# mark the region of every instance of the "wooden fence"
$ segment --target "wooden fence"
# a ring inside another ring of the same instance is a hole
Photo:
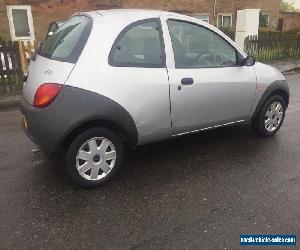
[[[28,68],[31,57],[35,50],[35,43],[28,41],[19,41],[17,42],[10,42],[6,43],[4,42],[0,42],[0,85],[8,85],[20,83],[25,75],[27,75]]]
[[[14,84],[20,81],[18,80],[22,78],[23,74],[19,56],[19,46],[18,42],[10,42],[6,43],[2,42],[1,44],[0,42],[0,84],[4,85]]]
[[[245,45],[244,47],[247,54],[255,56],[258,60],[265,61],[276,59],[280,59],[296,57],[300,57],[300,37],[299,33],[285,32],[287,33],[281,32],[268,32],[266,33],[262,33],[257,36],[250,36],[245,39]]]
[[[6,42],[0,41],[0,98],[7,96],[16,95],[20,94],[22,88],[23,78],[27,73],[27,71],[31,55],[34,51],[35,45],[34,43],[26,42]]]
[[[35,48],[36,46],[35,42],[27,41],[19,41],[19,55],[21,66],[22,71],[24,75],[27,75],[28,68],[30,60],[30,57],[31,59],[33,53],[35,52]]]

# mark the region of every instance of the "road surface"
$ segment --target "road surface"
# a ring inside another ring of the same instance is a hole
[[[300,74],[288,75],[291,91],[291,101],[283,127],[277,135],[271,138],[258,138],[247,125],[222,128],[138,148],[130,152],[125,170],[110,183],[102,188],[93,190],[82,190],[73,185],[64,174],[61,163],[57,160],[49,159],[41,152],[33,153],[35,146],[23,133],[21,127],[21,113],[16,109],[1,111],[0,116],[0,249],[61,249],[65,248],[110,249],[239,249],[239,234],[295,234],[300,238]]]

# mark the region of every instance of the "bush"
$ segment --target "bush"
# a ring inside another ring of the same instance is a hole
[[[5,39],[0,36],[0,43],[6,43]]]
[[[235,30],[231,28],[220,27],[219,29],[225,34],[229,37],[234,41],[235,39]]]
[[[300,58],[300,34],[299,29],[285,31],[283,32],[261,29],[260,28],[258,37],[256,36],[251,36],[245,39],[245,51],[249,54],[256,56],[257,60],[266,61],[277,59],[292,58]]]
[[[287,37],[294,36],[300,36],[300,28],[293,29],[285,31],[280,31],[268,29],[262,28],[260,28],[258,33],[260,37],[261,36],[270,36],[281,37],[283,38],[289,36]]]

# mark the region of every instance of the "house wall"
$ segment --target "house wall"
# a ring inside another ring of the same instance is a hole
[[[268,14],[270,18],[269,22],[269,26],[272,27],[277,27],[278,17],[279,19],[280,13],[280,4],[281,0],[253,0],[249,1],[245,0],[241,0],[239,1],[234,1],[236,2],[235,9],[239,10],[240,9],[261,9],[263,13],[264,14]],[[236,18],[233,19],[236,20]]]
[[[10,33],[8,23],[8,21],[6,9],[6,5],[5,0],[0,0],[0,37],[6,39],[4,40],[9,40],[10,38]]]
[[[217,25],[218,14],[222,13],[231,14],[233,27],[235,27],[237,9],[256,8],[262,9],[263,13],[270,15],[270,26],[277,27],[277,21],[280,15],[279,11],[280,7],[280,0],[216,0],[215,16],[213,13],[215,0],[129,0],[0,0],[0,36],[10,40],[10,36],[6,9],[6,5],[31,5],[36,39],[37,41],[41,41],[45,37],[48,26],[52,21],[66,20],[69,16],[78,11],[88,11],[100,9],[115,8],[134,8],[159,9],[177,12],[192,15],[197,14],[209,14],[210,24]],[[293,27],[297,21],[295,17],[288,17],[289,20],[286,23],[286,28]]]
[[[208,13],[212,12],[214,0],[171,0],[173,1],[165,0],[122,0],[122,8],[138,8],[157,9],[162,10],[173,11],[183,13],[191,13],[193,12]]]
[[[174,1],[162,0],[122,0],[122,8],[143,8],[160,9],[179,12],[192,15],[198,13],[209,14],[210,23],[217,26],[218,16],[220,13],[227,14],[232,14],[232,24],[234,28],[235,26],[237,10],[246,9],[262,9],[263,13],[270,15],[270,25],[276,27],[279,15],[280,5],[280,0],[217,0],[215,8],[215,16],[214,13],[214,0],[172,0]]]
[[[33,20],[36,41],[40,41],[43,40],[46,34],[49,24],[54,21],[67,20],[73,13],[80,11],[89,11],[94,10],[111,8],[120,7],[120,1],[118,0],[57,0],[0,0],[0,11],[4,8],[4,15],[1,14],[0,20],[4,19],[4,24],[2,28],[2,23],[1,21],[0,35],[1,37],[3,33],[6,38],[10,39],[8,20],[6,12],[6,7],[3,5],[1,9],[1,3],[7,5],[31,5]]]
[[[284,13],[280,16],[284,19],[283,25],[283,29],[284,31],[287,30],[299,28],[300,30],[300,13]]]

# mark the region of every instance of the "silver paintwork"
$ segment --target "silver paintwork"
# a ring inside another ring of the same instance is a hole
[[[257,84],[260,85],[264,86],[264,89],[261,91],[256,91],[256,95],[255,99],[253,103],[252,109],[250,113],[250,117],[255,111],[255,109],[268,86],[275,81],[280,80],[285,80],[285,77],[275,68],[269,65],[264,64],[259,62],[258,62],[254,65],[255,73],[256,71]]]
[[[36,61],[31,65],[29,77],[25,89],[26,98],[31,104],[38,85],[46,81],[57,82],[87,90],[103,95],[118,103],[127,110],[135,122],[138,132],[138,144],[144,144],[169,138],[181,134],[232,123],[250,119],[262,95],[264,90],[257,91],[257,84],[262,84],[266,87],[274,81],[284,79],[281,73],[272,67],[259,63],[252,66],[200,69],[176,69],[171,41],[166,22],[169,18],[196,23],[217,33],[225,39],[245,57],[246,55],[235,43],[216,28],[206,23],[194,18],[170,12],[146,10],[126,10],[104,10],[85,13],[93,19],[93,27],[87,43],[75,65],[53,61],[38,56]],[[143,20],[150,18],[160,18],[162,26],[166,57],[166,68],[149,68],[113,67],[108,64],[108,56],[115,39],[124,28],[135,21]],[[191,86],[181,86],[180,80],[184,77],[194,77],[195,83]],[[53,72],[53,76],[45,76],[44,72],[50,67]],[[183,87],[181,91],[177,90],[179,86]]]
[[[111,171],[115,165],[116,159],[117,159],[117,155],[115,147],[111,141],[106,138],[102,137],[94,137],[85,142],[79,149],[76,158],[76,168],[78,172],[84,179],[89,180],[100,180],[106,177]]]
[[[28,103],[33,104],[35,92],[39,86],[45,83],[57,83],[64,84],[72,70],[74,66],[74,64],[64,62],[56,61],[43,57],[37,56],[35,60],[30,62],[28,78],[27,79],[23,86],[23,97]]]
[[[279,102],[274,102],[272,103],[271,103],[267,110],[265,114],[265,127],[268,132],[272,132],[276,130],[280,124],[283,118],[284,109],[281,103]]]
[[[174,137],[181,136],[188,134],[195,133],[202,131],[208,130],[221,127],[232,125],[245,122],[245,120],[238,120],[240,121],[236,121],[222,124],[214,126],[208,127],[207,127],[200,129],[195,130],[181,133],[174,135]]]
[[[256,77],[253,67],[230,67],[226,68],[213,68],[191,69],[169,69],[171,104],[172,110],[171,114],[172,118],[172,133],[175,134],[193,130],[241,120],[249,119],[249,116],[255,96],[256,86]],[[181,79],[187,77],[192,77],[195,81],[193,85],[182,86],[180,91],[178,88],[181,84]]]

